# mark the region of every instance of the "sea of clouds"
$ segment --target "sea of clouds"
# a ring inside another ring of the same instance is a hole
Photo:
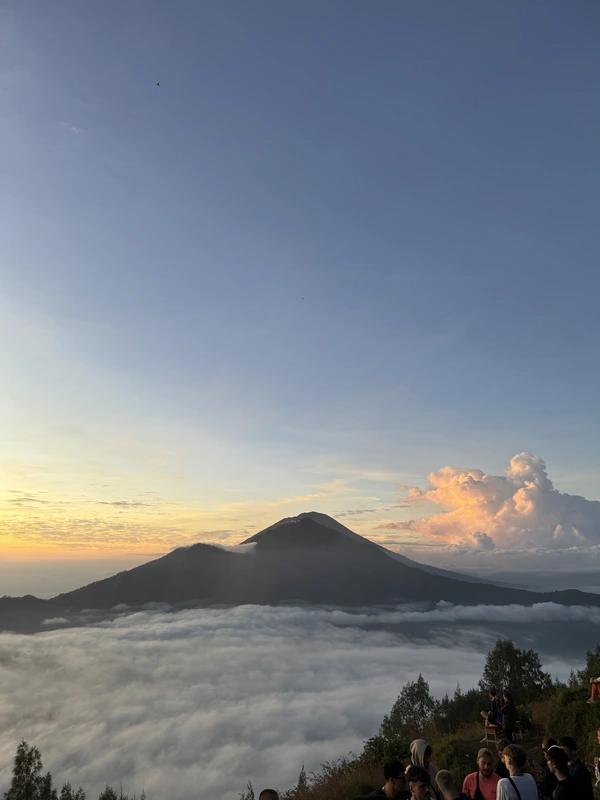
[[[133,792],[144,788],[150,800],[200,800],[236,798],[250,778],[256,789],[268,784],[284,789],[294,784],[302,764],[314,771],[325,760],[360,750],[364,739],[374,734],[404,683],[422,672],[436,695],[477,684],[486,653],[499,633],[493,625],[521,623],[523,631],[548,629],[548,638],[555,637],[559,625],[594,627],[600,635],[600,609],[568,608],[546,603],[531,607],[458,607],[442,604],[429,612],[413,608],[341,610],[319,608],[243,606],[227,609],[125,612],[111,621],[31,635],[0,634],[0,791],[7,787],[16,743],[23,738],[38,746],[55,779],[83,785],[92,800],[107,782]],[[581,650],[571,657],[555,653],[544,658],[545,668],[563,679],[583,660]]]

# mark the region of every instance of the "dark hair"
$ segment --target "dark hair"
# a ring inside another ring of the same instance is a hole
[[[525,751],[520,747],[510,743],[503,751],[503,756],[508,756],[513,764],[519,769],[522,769],[525,765],[527,761],[527,756]]]
[[[497,696],[497,692],[496,688],[492,687],[490,687],[488,691],[489,695],[493,696],[491,697],[495,697]]]
[[[259,800],[279,800],[279,795],[277,791],[273,789],[267,789],[262,790],[259,795]]]
[[[572,737],[566,736],[559,739],[558,744],[560,747],[564,747],[572,751],[576,751],[577,747],[576,740]]]
[[[508,739],[504,739],[502,738],[497,741],[496,746],[498,751],[503,751],[505,747],[507,747],[510,743]]]
[[[421,783],[426,786],[430,786],[431,782],[430,775],[428,771],[421,767],[411,765],[408,769],[406,773],[407,779],[409,783]]]
[[[545,737],[542,743],[542,749],[543,751],[547,751],[550,747],[558,745],[557,744],[557,740],[551,737]]]
[[[502,693],[508,704],[514,704],[512,694],[509,689],[504,689]]]
[[[569,769],[568,764],[568,759],[567,755],[563,749],[557,745],[553,745],[546,751],[548,760],[553,762],[561,773],[568,774]]]
[[[405,768],[402,762],[396,760],[384,764],[384,777],[386,781],[393,778],[399,778],[405,776]]]

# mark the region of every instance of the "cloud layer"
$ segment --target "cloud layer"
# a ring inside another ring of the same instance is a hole
[[[431,540],[443,542],[474,550],[525,548],[565,549],[572,548],[590,549],[600,546],[600,502],[559,492],[548,477],[544,460],[527,453],[521,453],[513,457],[504,475],[500,476],[487,474],[481,470],[446,466],[428,476],[428,489],[411,489],[409,496],[413,502],[428,502],[445,510],[441,513],[404,523],[403,527],[424,535]]]
[[[143,785],[151,800],[166,797],[176,800],[236,797],[250,778],[256,787],[269,783],[285,788],[293,784],[303,762],[309,770],[317,769],[323,760],[360,749],[363,740],[375,732],[403,684],[422,670],[437,695],[454,688],[458,679],[464,687],[474,685],[481,674],[484,654],[495,638],[490,621],[535,621],[539,631],[545,621],[584,621],[589,628],[589,611],[546,604],[532,608],[477,609],[443,606],[423,614],[413,607],[383,611],[365,609],[354,613],[323,609],[251,607],[186,611],[176,614],[144,612],[124,615],[111,622],[83,628],[56,630],[33,636],[0,634],[0,690],[4,699],[0,712],[0,791],[7,785],[15,745],[22,737],[38,745],[57,780],[83,784],[93,798],[107,781],[139,793]],[[546,666],[565,677],[573,664],[555,660]]]

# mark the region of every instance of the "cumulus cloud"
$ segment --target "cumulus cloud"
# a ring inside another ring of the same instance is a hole
[[[412,488],[408,497],[415,503],[426,501],[445,510],[441,513],[404,523],[403,528],[420,533],[433,540],[481,550],[537,547],[553,549],[579,548],[586,549],[600,544],[600,502],[558,491],[548,476],[545,463],[542,459],[528,453],[520,453],[512,458],[504,475],[489,475],[481,470],[446,466],[428,476],[428,489]]]
[[[404,683],[422,671],[437,696],[461,683],[464,688],[475,684],[481,674],[485,652],[497,637],[492,620],[535,621],[536,636],[550,620],[554,641],[557,621],[584,619],[585,631],[600,620],[600,611],[543,604],[530,608],[460,608],[446,604],[422,613],[416,608],[397,608],[386,611],[243,606],[231,609],[188,610],[175,614],[148,611],[124,614],[109,622],[28,636],[0,634],[0,691],[4,699],[0,711],[0,791],[7,786],[15,746],[22,737],[38,746],[57,780],[81,784],[95,797],[107,781],[139,793],[143,785],[150,799],[167,797],[178,800],[236,797],[250,778],[256,787],[269,783],[284,788],[294,784],[302,762],[308,770],[318,769],[323,760],[360,749],[365,738],[373,734]],[[548,669],[566,678],[573,662],[544,660]]]
[[[492,537],[485,533],[480,531],[476,531],[471,536],[474,545],[474,549],[479,550],[487,551],[494,550],[496,546],[494,541]]]

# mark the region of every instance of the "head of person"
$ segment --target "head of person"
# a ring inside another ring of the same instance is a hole
[[[482,748],[478,751],[477,758],[477,763],[480,774],[484,777],[489,777],[493,774],[496,764],[496,758],[492,752],[487,748]]]
[[[425,800],[427,797],[429,788],[431,783],[429,774],[427,770],[421,767],[415,766],[411,766],[407,772],[407,778],[412,800]]]
[[[436,775],[435,779],[438,787],[444,799],[445,800],[456,800],[460,795],[460,791],[452,774],[447,770],[440,770]]]
[[[502,695],[504,703],[512,705],[513,703],[513,699],[512,694],[509,689],[504,689],[502,693]]]
[[[497,692],[496,688],[490,686],[488,694],[489,692],[489,696],[492,701],[493,700],[497,698]]]
[[[427,770],[431,762],[433,752],[431,747],[425,739],[416,739],[411,742],[410,748],[411,758],[411,762],[413,765],[421,767]]]
[[[559,739],[558,744],[564,751],[568,758],[569,762],[575,760],[577,756],[577,745],[574,737],[566,736]]]
[[[526,752],[520,747],[514,744],[510,744],[502,750],[502,758],[505,765],[510,772],[518,773],[522,772],[527,760]]]
[[[545,753],[552,746],[554,746],[558,744],[556,739],[555,739],[551,737],[547,737],[543,739],[542,744],[542,751]]]
[[[386,797],[391,798],[397,798],[401,792],[405,790],[406,783],[405,778],[405,766],[399,761],[392,761],[384,764],[384,792]]]
[[[277,791],[273,789],[263,789],[259,795],[259,800],[279,800],[279,795]]]
[[[569,772],[568,759],[566,752],[562,748],[557,745],[551,745],[546,752],[546,758],[549,770],[557,777],[567,776]]]

